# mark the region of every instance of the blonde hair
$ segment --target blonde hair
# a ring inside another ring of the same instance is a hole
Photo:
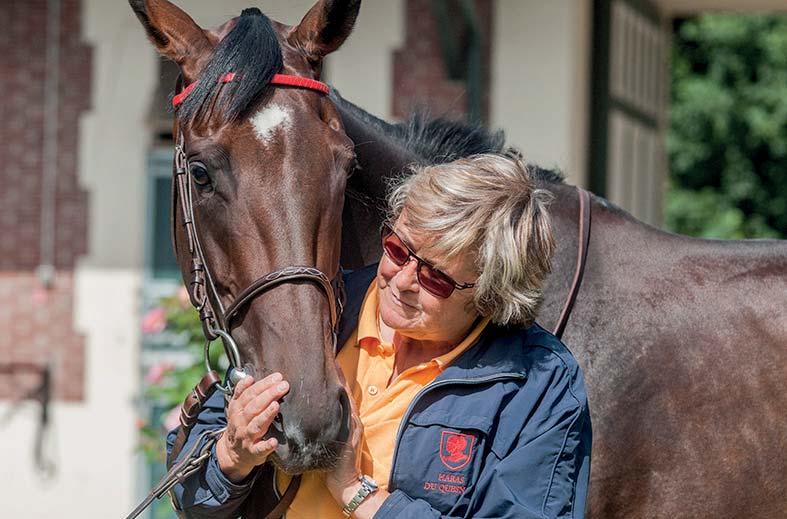
[[[555,244],[547,208],[553,197],[549,191],[536,188],[530,167],[517,158],[488,154],[481,154],[438,165],[411,167],[411,174],[396,181],[389,195],[389,224],[393,224],[406,211],[407,228],[430,238],[422,250],[447,260],[467,253],[473,255],[478,276],[473,302],[477,311],[500,325],[530,325],[534,320],[541,299],[543,282],[549,271]]]

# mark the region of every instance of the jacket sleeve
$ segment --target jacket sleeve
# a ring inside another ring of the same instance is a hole
[[[536,435],[522,434],[513,449],[492,467],[487,477],[480,478],[476,488],[468,490],[473,494],[467,510],[458,515],[443,515],[423,499],[412,499],[398,488],[389,496],[375,515],[375,519],[401,518],[452,518],[457,517],[521,519],[580,519],[584,517],[589,477],[591,437],[590,419],[586,398],[577,405],[559,408],[550,412],[548,420]]]
[[[258,471],[254,471],[248,478],[239,484],[233,483],[224,475],[219,467],[214,447],[208,460],[201,470],[193,474],[181,484],[176,485],[173,489],[175,494],[175,505],[185,519],[196,519],[209,518],[214,519],[235,518],[239,516],[245,499],[249,494]],[[182,450],[181,455],[189,450],[203,431],[220,429],[226,425],[223,394],[217,391],[208,399],[198,417],[198,421],[192,429]],[[176,428],[167,435],[167,452],[171,451],[178,429]]]

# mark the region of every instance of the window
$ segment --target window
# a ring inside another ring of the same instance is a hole
[[[171,240],[171,225],[170,218],[172,165],[173,149],[161,147],[153,150],[150,154],[148,163],[149,179],[148,213],[149,217],[148,229],[148,268],[150,277],[154,280],[180,282],[180,271],[175,258]]]

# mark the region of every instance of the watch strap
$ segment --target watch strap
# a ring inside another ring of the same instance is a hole
[[[353,498],[343,507],[342,511],[345,517],[350,517],[353,512],[357,509],[364,500],[378,489],[378,486],[374,480],[366,476],[361,476],[359,479],[361,486]]]

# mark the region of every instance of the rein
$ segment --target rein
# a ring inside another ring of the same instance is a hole
[[[243,369],[239,349],[231,333],[234,320],[255,298],[281,284],[306,281],[316,284],[325,294],[329,302],[333,349],[337,349],[338,327],[342,312],[344,292],[341,271],[338,265],[333,280],[315,266],[287,266],[261,276],[238,294],[228,307],[224,307],[202,249],[197,231],[193,200],[194,182],[190,175],[184,135],[176,123],[176,141],[174,158],[172,235],[175,253],[178,254],[176,221],[174,210],[178,203],[183,217],[191,263],[189,289],[190,300],[199,314],[205,337],[204,358],[206,374],[186,398],[181,408],[180,425],[173,446],[167,458],[168,472],[126,519],[134,519],[152,503],[197,471],[206,463],[211,451],[224,429],[201,435],[179,462],[175,462],[183,448],[203,406],[216,390],[223,392],[228,399],[238,382],[247,375]],[[310,90],[324,95],[330,93],[327,84],[308,78],[277,73],[270,81],[271,85]],[[220,337],[230,365],[225,385],[221,385],[221,376],[211,367],[209,354],[211,343]],[[300,475],[292,478],[286,492],[265,519],[279,519],[293,501],[300,483]],[[177,108],[196,87],[195,82],[186,87],[172,99],[173,107]],[[219,79],[222,84],[238,79],[235,73],[229,73]],[[178,512],[174,494],[170,491],[173,504]],[[280,427],[280,422],[275,421],[271,426]]]

